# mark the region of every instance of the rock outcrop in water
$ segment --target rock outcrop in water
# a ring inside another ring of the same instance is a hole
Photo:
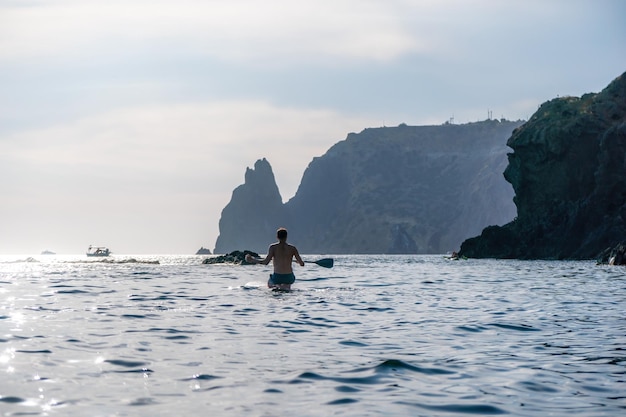
[[[252,265],[245,260],[246,255],[250,255],[255,258],[260,258],[258,253],[247,250],[240,251],[238,250],[225,255],[221,255],[209,258],[203,259],[203,264],[223,264]]]
[[[485,228],[480,236],[466,240],[462,245],[460,254],[470,257],[518,258],[525,259],[595,259],[602,251],[615,245],[626,237],[626,72],[598,94],[587,94],[579,98],[571,97],[558,98],[544,103],[528,122],[515,131],[507,143],[514,151],[510,156],[504,177],[513,185],[518,215],[515,220],[501,227],[496,226]]]
[[[419,126],[415,127],[403,125],[393,128],[366,129],[358,134],[349,134],[347,139],[332,146],[325,155],[314,159],[306,169],[296,195],[283,205],[269,163],[264,159],[256,162],[254,170],[247,169],[245,183],[236,189],[220,220],[220,231],[214,253],[224,253],[244,247],[264,253],[273,239],[277,228],[283,226],[289,229],[289,241],[297,245],[301,253],[352,253],[375,254],[443,253],[457,248],[464,239],[478,233],[487,225],[503,224],[514,218],[513,190],[503,177],[507,154],[506,139],[522,122],[488,120],[464,125]]]
[[[198,255],[210,255],[211,253],[210,249],[202,247],[201,248],[197,250],[195,254]]]
[[[604,251],[598,256],[598,264],[621,265],[626,265],[626,241],[624,241],[612,248],[608,248]]]

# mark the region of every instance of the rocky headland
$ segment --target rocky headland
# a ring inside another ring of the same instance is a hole
[[[608,253],[626,238],[626,72],[616,79],[600,93],[573,97],[556,98],[543,104],[527,123],[514,131],[507,144],[514,152],[508,155],[509,162],[504,175],[515,191],[516,218],[503,226],[491,226],[484,229],[480,235],[462,242],[460,254],[469,257],[483,257],[529,259],[593,259]]]
[[[488,120],[464,125],[447,124],[436,126],[401,126],[366,129],[357,134],[352,133],[308,165],[295,196],[283,204],[269,161],[261,159],[245,172],[245,182],[234,190],[231,200],[223,210],[219,225],[220,231],[214,253],[227,253],[245,248],[264,253],[274,238],[277,227],[288,227],[289,241],[297,245],[301,253],[368,254],[411,254],[444,253],[457,249],[460,242],[479,233],[485,226],[503,224],[512,220],[516,214],[513,190],[502,176],[507,163],[506,140],[523,121]]]

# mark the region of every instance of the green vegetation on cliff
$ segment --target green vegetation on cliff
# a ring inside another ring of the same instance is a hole
[[[515,131],[507,143],[514,151],[510,156],[504,177],[513,185],[518,215],[515,220],[501,227],[487,227],[480,236],[469,239],[462,244],[461,254],[470,257],[518,258],[525,259],[594,259],[599,253],[626,238],[626,72],[598,94],[587,94],[579,98],[573,97],[558,98],[543,104],[527,123]]]

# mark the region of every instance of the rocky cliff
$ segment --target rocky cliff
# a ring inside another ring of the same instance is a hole
[[[518,216],[515,220],[501,227],[488,227],[477,237],[466,240],[461,246],[461,254],[470,257],[484,257],[538,259],[594,259],[599,253],[626,238],[626,74],[622,74],[600,93],[574,97],[557,98],[543,104],[527,123],[515,131],[507,143],[514,151],[510,156],[504,177],[513,185]]]
[[[243,248],[264,253],[278,226],[289,228],[289,241],[297,245],[302,253],[398,253],[444,253],[458,248],[459,243],[488,225],[504,224],[514,218],[513,190],[501,175],[507,165],[505,141],[522,122],[488,120],[464,125],[416,126],[366,129],[358,134],[352,134],[329,149],[326,154],[313,160],[306,170],[296,195],[283,205],[268,162],[264,160],[256,162],[255,169],[246,171],[246,182],[234,191],[232,200],[223,210],[215,253],[224,253]]]

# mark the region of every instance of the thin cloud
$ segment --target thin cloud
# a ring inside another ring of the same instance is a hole
[[[233,0],[223,1],[111,1],[107,2],[78,0],[43,3],[30,7],[22,7],[14,3],[0,7],[3,17],[3,27],[0,31],[0,60],[11,60],[44,57],[56,62],[64,57],[76,59],[78,55],[116,54],[120,48],[138,51],[157,47],[167,50],[177,49],[207,55],[221,60],[243,62],[253,65],[274,65],[277,60],[288,62],[314,59],[318,61],[355,59],[381,61],[389,60],[426,48],[410,31],[410,22],[399,18],[397,13],[402,10],[392,2],[362,1],[323,1],[312,2]]]
[[[342,139],[348,130],[360,128],[368,120],[342,115],[331,110],[286,108],[259,101],[231,101],[154,105],[119,109],[50,127],[21,131],[5,137],[4,155],[32,164],[52,164],[56,167],[79,165],[91,167],[128,170],[138,166],[151,166],[154,171],[169,173],[172,168],[162,162],[202,165],[209,159],[216,164],[236,152],[240,161],[249,161],[263,153],[281,159],[288,155],[290,160],[298,160],[305,166],[311,152],[319,154],[335,142]],[[300,157],[286,150],[296,146],[306,151],[306,156]],[[176,172],[186,172],[190,167],[176,167]]]

